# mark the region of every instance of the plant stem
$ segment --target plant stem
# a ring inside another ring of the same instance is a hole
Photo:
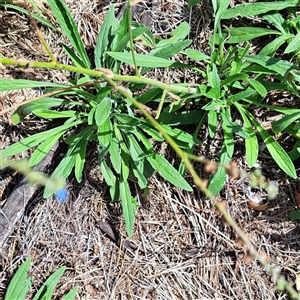
[[[29,67],[36,68],[52,69],[61,70],[65,70],[71,72],[83,74],[99,78],[100,77],[104,77],[105,72],[87,69],[53,62],[45,62],[27,61],[5,58],[0,57],[0,65],[12,65],[10,66],[29,68]],[[159,81],[147,78],[136,76],[127,76],[114,74],[111,72],[110,78],[114,80],[128,82],[136,82],[143,83],[158,87],[162,89],[165,89],[169,91],[180,93],[185,93],[194,94],[198,92],[197,88],[184,87],[166,84]]]
[[[216,207],[223,215],[225,219],[234,230],[235,230],[242,240],[244,244],[248,249],[249,253],[252,257],[256,259],[264,266],[265,266],[268,272],[275,277],[276,275],[276,269],[272,268],[268,263],[263,256],[258,253],[253,246],[248,237],[239,227],[226,210],[215,198],[213,194],[208,190],[205,183],[201,179],[198,175],[190,162],[189,158],[194,156],[184,152],[167,133],[165,133],[163,129],[159,123],[150,115],[140,103],[133,98],[131,92],[123,87],[118,86],[112,79],[106,76],[108,75],[103,75],[110,85],[121,92],[124,96],[132,102],[155,127],[159,130],[165,139],[182,160],[193,178],[194,182],[207,197],[211,199]],[[283,283],[284,287],[291,295],[295,296],[296,292],[290,284],[282,277],[277,278]],[[199,160],[206,161],[202,158],[199,158]]]
[[[166,88],[165,90],[164,88],[163,93],[158,107],[157,112],[155,119],[159,119],[160,114],[162,110],[164,102],[167,92]]]

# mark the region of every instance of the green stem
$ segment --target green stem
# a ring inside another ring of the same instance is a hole
[[[167,133],[165,133],[163,129],[159,123],[150,115],[140,103],[133,98],[131,92],[123,87],[118,86],[112,79],[104,75],[111,86],[118,90],[138,108],[143,114],[161,133],[165,139],[182,160],[185,164],[186,168],[192,176],[195,184],[204,192],[207,197],[213,200],[214,204],[218,210],[222,213],[226,221],[228,222],[241,238],[248,249],[251,256],[259,261],[263,265],[268,269],[267,271],[273,275],[277,271],[270,266],[263,256],[258,253],[253,246],[250,241],[246,234],[242,231],[236,223],[231,217],[222,204],[215,200],[214,196],[207,188],[204,182],[200,178],[193,167],[188,157],[194,156],[184,152]],[[283,279],[284,286],[290,294],[294,296],[296,292],[293,288],[284,278],[280,277],[280,279]],[[199,157],[199,160],[205,161],[205,159]]]
[[[162,110],[164,101],[167,93],[167,90],[165,89],[164,88],[163,93],[158,107],[157,112],[155,119],[159,119],[160,114]]]
[[[4,58],[0,57],[0,65],[9,65],[17,67],[22,67],[26,68],[30,67],[35,68],[43,68],[61,70],[65,70],[71,72],[83,74],[95,77],[103,77],[105,73],[100,71],[87,69],[53,62],[46,62],[26,61],[22,61],[14,59]],[[134,76],[129,76],[119,75],[111,73],[110,78],[114,80],[126,82],[136,82],[143,83],[158,87],[162,89],[165,89],[169,91],[180,93],[187,93],[194,94],[198,92],[198,88],[193,88],[185,87],[170,85],[151,79],[142,77]]]

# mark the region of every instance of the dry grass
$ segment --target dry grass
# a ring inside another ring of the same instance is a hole
[[[40,193],[27,207],[23,218],[11,235],[5,247],[1,249],[0,278],[0,298],[4,294],[7,284],[19,265],[29,256],[32,260],[31,274],[35,276],[33,295],[47,277],[59,267],[65,265],[67,269],[56,290],[56,299],[60,299],[73,286],[79,286],[78,299],[288,299],[286,292],[277,291],[271,277],[257,261],[248,257],[247,251],[239,241],[235,232],[227,226],[222,217],[214,208],[212,202],[195,189],[195,193],[185,193],[174,188],[155,176],[151,179],[150,194],[147,198],[137,197],[141,203],[137,213],[134,234],[130,239],[126,235],[120,205],[109,203],[107,189],[97,168],[96,158],[91,156],[85,169],[83,182],[78,186],[74,180],[69,186],[70,196],[66,204],[59,204],[54,198],[43,199]],[[243,186],[246,182],[229,179],[219,198],[223,202],[231,216],[248,235],[253,244],[266,255],[272,266],[277,266],[291,283],[295,282],[295,276],[289,269],[299,273],[299,240],[300,234],[298,225],[288,220],[288,212],[293,209],[293,185],[281,173],[273,175],[280,188],[279,198],[271,202],[267,211],[257,213],[249,208]],[[183,1],[163,1],[151,29],[159,35],[167,35],[183,20],[190,22],[192,27],[191,35],[195,47],[206,51],[212,10],[206,1],[189,12]],[[0,14],[2,18],[0,42],[1,55],[31,59],[47,59],[27,18],[16,13],[1,10]],[[106,2],[86,1],[66,1],[74,16],[86,45],[89,50],[95,45],[96,36],[110,3]],[[4,147],[13,142],[11,134],[15,134],[17,140],[23,137],[28,130],[40,129],[41,121],[27,119],[20,127],[12,126],[4,115],[1,120],[2,131],[1,140]],[[65,73],[54,71],[35,72],[28,75],[28,71],[10,69],[5,76],[13,78],[32,76],[36,79],[63,82],[68,80]],[[36,91],[9,92],[0,96],[5,108],[35,96]],[[55,55],[65,62],[66,58],[59,48],[63,40],[60,35],[46,28],[41,28]],[[246,169],[243,156],[239,151],[236,156],[239,166]],[[176,76],[168,76],[173,80],[187,76],[184,71],[176,70]],[[166,74],[156,70],[152,75],[167,80]],[[219,147],[218,141],[207,141],[209,149]],[[200,153],[213,157],[214,153],[207,153],[205,142]],[[114,231],[116,235],[110,236],[104,227]],[[202,136],[208,136],[203,127]],[[52,17],[45,5],[44,10]],[[202,176],[202,167],[197,166]],[[262,164],[268,161],[262,158]],[[267,173],[272,168],[267,166]]]

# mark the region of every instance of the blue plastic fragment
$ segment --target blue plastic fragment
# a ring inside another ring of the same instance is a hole
[[[68,192],[67,189],[63,188],[61,189],[60,189],[56,192],[56,196],[57,200],[61,203],[63,203],[67,200],[68,196]]]

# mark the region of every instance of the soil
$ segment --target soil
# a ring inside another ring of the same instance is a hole
[[[288,293],[277,289],[272,277],[256,259],[249,256],[247,248],[241,242],[236,232],[225,222],[223,217],[214,207],[213,201],[208,199],[194,186],[194,192],[188,193],[175,188],[155,174],[151,179],[149,189],[151,194],[142,198],[136,186],[132,186],[141,204],[137,210],[133,237],[127,237],[120,203],[110,203],[108,190],[99,170],[95,151],[90,151],[84,171],[83,181],[79,184],[71,176],[68,183],[69,199],[62,205],[54,197],[43,199],[41,190],[36,189],[34,195],[28,200],[15,224],[10,224],[9,234],[1,240],[0,257],[0,298],[4,297],[5,291],[13,275],[25,259],[31,258],[30,275],[34,276],[33,286],[27,299],[31,298],[50,275],[62,266],[68,267],[55,290],[54,299],[60,299],[72,288],[78,285],[77,299],[290,299]],[[290,221],[288,214],[295,208],[294,193],[298,186],[298,180],[292,180],[282,173],[265,150],[261,148],[258,165],[268,180],[272,180],[280,187],[278,196],[269,202],[267,209],[259,212],[248,206],[249,198],[243,179],[235,180],[229,177],[217,200],[221,202],[258,251],[296,288],[300,270],[299,245],[300,231],[298,222]],[[208,40],[212,32],[213,11],[210,2],[206,0],[189,10],[184,0],[174,1],[161,0],[154,4],[150,1],[146,1],[145,9],[149,8],[147,22],[154,34],[161,37],[169,37],[172,31],[184,20],[191,25],[190,37],[193,41],[192,47],[209,54]],[[17,11],[0,7],[0,55],[4,57],[32,60],[49,61],[28,16]],[[15,106],[40,94],[37,88],[1,93],[1,110],[11,109],[0,116],[1,149],[33,133],[45,130],[51,124],[31,115],[18,125],[13,125],[10,118]],[[110,5],[114,4],[116,17],[123,6],[123,1],[66,0],[66,4],[72,13],[87,49],[92,53],[101,24]],[[12,67],[0,70],[0,78],[18,79],[22,78],[60,83],[67,83],[71,75],[64,71],[23,69]],[[0,213],[22,177],[19,173],[4,168],[0,173],[0,183],[2,200]],[[203,125],[198,138],[204,142],[195,153],[216,160],[221,144],[221,138],[210,139],[207,130]],[[67,58],[60,45],[66,40],[57,32],[39,24],[42,33],[50,48],[59,61],[67,63]],[[184,78],[192,83],[200,79],[185,70],[153,70],[149,75],[173,84]],[[250,172],[245,161],[244,150],[243,145],[236,147],[234,159],[240,169]],[[279,93],[269,97],[269,101],[277,101],[292,106],[296,99],[288,95]],[[40,0],[37,5],[53,24],[57,25],[46,2]],[[159,150],[170,162],[178,163],[168,146],[162,143]],[[266,127],[271,119],[268,111],[253,111]],[[289,136],[280,136],[280,143],[285,147],[291,147],[295,141]],[[201,178],[208,178],[201,165],[193,163]],[[28,151],[14,157],[18,159],[29,157]],[[257,196],[264,197],[263,191],[256,189]],[[58,163],[54,159],[52,169]],[[186,179],[192,183],[188,174]]]

